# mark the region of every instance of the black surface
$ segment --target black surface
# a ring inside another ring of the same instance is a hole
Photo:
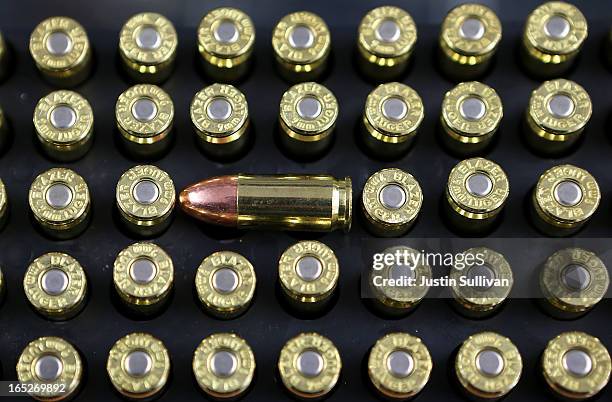
[[[428,346],[435,362],[431,380],[420,397],[420,401],[451,401],[461,397],[448,378],[450,353],[470,334],[488,328],[510,337],[518,346],[525,362],[522,379],[507,401],[549,400],[538,374],[539,355],[548,339],[565,330],[583,330],[599,337],[608,347],[612,347],[610,316],[612,305],[608,299],[587,316],[571,322],[557,321],[545,315],[529,300],[512,300],[499,315],[479,322],[460,317],[444,300],[426,301],[415,313],[401,320],[385,320],[372,314],[360,299],[359,276],[362,264],[361,246],[371,242],[358,217],[349,236],[337,232],[317,237],[334,249],[341,261],[340,298],[330,313],[313,321],[292,317],[281,305],[274,292],[279,254],[301,236],[279,233],[252,233],[224,234],[201,226],[179,213],[170,229],[155,241],[169,252],[175,262],[175,294],[168,311],[151,321],[134,321],[121,314],[110,300],[113,261],[120,250],[135,240],[122,233],[112,217],[115,185],[121,173],[135,164],[118,151],[114,138],[114,106],[117,96],[129,86],[115,67],[118,33],[126,18],[139,11],[158,11],[170,18],[179,32],[178,66],[171,78],[162,86],[175,100],[177,143],[168,155],[154,163],[171,174],[178,189],[207,176],[240,172],[259,173],[306,172],[353,176],[356,206],[360,190],[368,175],[385,166],[398,166],[414,174],[422,185],[425,201],[420,217],[409,237],[453,237],[438,213],[438,204],[449,170],[458,161],[443,151],[434,136],[443,94],[454,85],[432,68],[439,25],[453,1],[388,1],[406,8],[417,22],[419,36],[412,70],[403,81],[414,87],[424,99],[426,114],[416,145],[407,156],[392,164],[370,160],[356,147],[353,134],[371,85],[359,77],[352,63],[357,24],[368,9],[388,2],[344,0],[340,1],[120,1],[3,0],[0,6],[0,28],[16,52],[16,71],[0,87],[0,103],[13,124],[15,139],[8,152],[0,156],[0,175],[8,190],[11,207],[9,224],[0,235],[0,259],[8,286],[7,298],[0,309],[0,357],[4,380],[15,378],[14,366],[21,351],[30,340],[43,335],[63,336],[83,351],[88,375],[78,401],[107,401],[117,399],[107,378],[105,364],[109,348],[120,337],[132,331],[147,331],[163,340],[170,352],[173,364],[171,383],[162,401],[190,401],[202,398],[191,376],[192,353],[202,338],[217,331],[235,331],[249,342],[257,358],[257,378],[247,400],[266,401],[286,399],[273,368],[284,341],[302,331],[316,330],[334,340],[343,358],[342,380],[330,400],[369,400],[374,397],[362,375],[363,358],[376,339],[391,331],[407,331],[421,337]],[[92,151],[81,161],[68,165],[88,181],[93,199],[93,220],[87,231],[76,240],[55,242],[36,233],[28,218],[27,193],[34,176],[56,164],[44,158],[35,146],[31,116],[37,100],[52,90],[38,75],[27,51],[28,36],[38,22],[51,15],[74,16],[87,30],[97,58],[94,75],[77,90],[91,102],[95,115],[95,141]],[[535,3],[530,1],[486,1],[503,21],[504,35],[493,72],[482,81],[494,87],[503,99],[505,116],[497,145],[488,157],[503,165],[512,185],[503,222],[492,237],[537,237],[524,208],[524,199],[542,171],[556,163],[569,162],[588,169],[598,180],[604,195],[599,211],[580,237],[608,237],[612,233],[610,160],[611,145],[607,137],[606,120],[612,101],[609,95],[612,76],[600,59],[600,44],[612,20],[612,8],[608,1],[582,1],[579,5],[589,21],[590,33],[577,69],[568,75],[587,89],[595,107],[585,140],[574,154],[558,160],[540,158],[528,151],[520,139],[521,119],[531,90],[539,84],[521,72],[515,54],[523,22]],[[255,146],[242,160],[229,164],[217,164],[206,159],[195,147],[187,109],[193,95],[208,82],[195,70],[195,28],[206,11],[221,5],[239,6],[253,18],[257,29],[255,71],[239,88],[245,93],[256,132]],[[286,158],[272,140],[280,97],[288,86],[275,74],[270,40],[272,27],[283,15],[303,8],[317,13],[329,23],[333,44],[333,66],[324,83],[336,94],[341,108],[333,150],[319,161],[302,164]],[[88,304],[80,315],[68,322],[54,323],[44,320],[29,308],[21,284],[28,262],[47,251],[64,251],[76,257],[87,271],[91,293]],[[209,253],[224,249],[237,251],[248,257],[256,267],[258,287],[254,305],[243,317],[229,321],[218,321],[205,315],[193,299],[193,280],[198,263]],[[600,400],[610,400],[612,393],[607,389]]]

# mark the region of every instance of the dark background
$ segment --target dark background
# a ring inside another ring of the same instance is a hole
[[[450,354],[468,335],[481,330],[495,330],[513,339],[525,360],[522,380],[507,400],[550,400],[539,374],[539,356],[547,341],[564,330],[583,330],[599,337],[608,347],[612,347],[610,316],[612,305],[608,299],[583,319],[565,322],[545,316],[530,300],[512,300],[500,314],[481,322],[462,318],[443,300],[427,300],[415,313],[401,320],[384,320],[366,309],[359,293],[359,274],[363,264],[361,246],[373,244],[374,239],[364,232],[358,206],[360,191],[368,175],[385,166],[396,166],[411,172],[420,181],[425,199],[420,218],[409,237],[453,237],[437,210],[449,170],[458,161],[443,151],[434,136],[443,94],[454,85],[432,68],[440,23],[455,1],[291,1],[265,0],[249,1],[145,0],[68,1],[2,0],[0,7],[0,28],[16,53],[16,70],[0,87],[0,103],[13,124],[15,140],[7,152],[0,156],[0,176],[6,185],[11,206],[9,224],[0,235],[0,259],[9,292],[0,312],[0,359],[4,380],[15,379],[15,363],[28,341],[43,335],[62,336],[79,348],[84,357],[88,375],[78,401],[107,401],[116,399],[104,369],[109,348],[119,338],[132,331],[147,331],[163,340],[172,355],[172,379],[162,401],[190,401],[202,398],[191,376],[192,353],[202,338],[218,331],[235,331],[247,340],[255,352],[258,374],[247,400],[266,401],[286,399],[274,369],[282,344],[301,331],[317,331],[329,337],[339,349],[343,360],[342,378],[331,400],[369,400],[373,398],[362,373],[364,356],[376,339],[391,331],[407,331],[424,339],[435,361],[432,376],[420,398],[424,401],[449,401],[461,398],[449,379]],[[136,240],[122,233],[112,216],[116,182],[122,172],[135,164],[118,150],[114,130],[114,105],[119,94],[129,86],[116,68],[118,31],[132,13],[156,10],[170,19],[179,31],[178,67],[163,88],[174,98],[176,144],[167,156],[153,163],[170,173],[178,190],[207,176],[243,172],[254,173],[301,172],[352,176],[354,182],[355,220],[351,234],[329,233],[317,238],[333,248],[341,262],[340,298],[330,313],[316,320],[303,320],[288,314],[275,295],[277,260],[282,251],[301,237],[282,233],[226,233],[200,226],[179,212],[169,230],[155,241],[169,252],[175,263],[175,295],[167,312],[150,321],[135,321],[121,314],[111,301],[112,265],[118,251]],[[53,90],[37,73],[27,49],[29,35],[39,21],[54,14],[74,17],[86,28],[97,59],[93,76],[77,90],[91,102],[95,115],[95,141],[92,151],[78,162],[66,165],[81,174],[89,184],[93,202],[93,220],[86,232],[75,240],[57,242],[44,238],[34,230],[28,216],[27,192],[34,176],[56,164],[45,158],[35,146],[31,115],[38,99]],[[612,9],[610,1],[578,1],[589,22],[589,36],[576,69],[567,76],[585,87],[593,100],[593,115],[581,147],[570,156],[556,160],[541,158],[528,151],[520,139],[522,117],[530,92],[539,82],[527,77],[519,68],[516,50],[525,18],[539,1],[485,1],[502,19],[504,32],[493,72],[482,80],[498,91],[505,105],[499,140],[489,157],[505,168],[512,186],[503,222],[491,237],[539,237],[524,209],[525,198],[542,171],[555,164],[569,162],[587,169],[597,178],[602,190],[602,202],[596,215],[580,236],[604,238],[612,235],[610,156],[611,149],[606,121],[611,108],[611,73],[602,64],[600,46],[612,20]],[[358,22],[370,8],[389,3],[404,7],[416,20],[419,35],[412,69],[403,81],[416,89],[424,100],[426,115],[413,150],[400,160],[389,164],[370,159],[356,146],[353,135],[366,98],[373,87],[358,75],[352,62]],[[253,149],[239,162],[219,164],[206,159],[195,147],[187,109],[194,93],[209,83],[195,69],[196,26],[207,11],[219,6],[238,6],[253,18],[257,31],[254,72],[239,87],[247,97],[256,137]],[[272,27],[284,14],[301,9],[313,11],[325,19],[331,29],[333,52],[331,70],[324,82],[337,96],[340,108],[335,145],[326,156],[315,162],[300,164],[284,156],[272,139],[281,96],[288,85],[275,74],[270,40]],[[22,277],[31,260],[48,251],[65,251],[78,259],[88,273],[90,298],[82,314],[66,322],[49,322],[31,311],[22,290]],[[221,322],[204,314],[193,298],[193,280],[198,263],[212,252],[224,249],[238,251],[250,259],[256,268],[258,287],[253,306],[242,318]],[[514,265],[515,271],[534,268]],[[600,399],[611,399],[609,389]]]

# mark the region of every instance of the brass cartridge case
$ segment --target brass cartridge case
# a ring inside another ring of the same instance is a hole
[[[284,175],[258,176],[239,175],[237,179],[237,203],[238,227],[256,226],[296,230],[325,231],[340,229],[346,231],[350,230],[352,211],[352,186],[350,178],[338,179],[326,175],[314,176]]]

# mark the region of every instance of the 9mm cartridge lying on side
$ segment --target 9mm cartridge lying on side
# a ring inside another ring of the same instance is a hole
[[[346,233],[350,230],[352,214],[352,183],[350,177],[338,179],[328,175],[258,175],[239,174],[215,177],[198,182],[184,189],[180,194],[181,208],[188,214],[207,223],[238,228],[307,231],[331,231],[342,228]]]

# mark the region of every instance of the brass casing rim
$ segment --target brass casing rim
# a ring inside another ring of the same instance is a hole
[[[297,72],[309,72],[314,70],[324,62],[330,52],[331,44],[331,38],[329,30],[325,22],[316,14],[306,11],[298,11],[284,16],[276,25],[273,30],[272,39],[272,44],[276,60],[286,67],[292,67]],[[305,50],[297,50],[288,45],[286,36],[294,27],[300,25],[304,25],[308,27],[313,31],[314,37],[314,44]]]
[[[322,140],[331,134],[335,126],[338,115],[338,103],[336,98],[331,91],[322,85],[314,82],[305,82],[293,86],[286,91],[283,95],[280,102],[279,122],[282,130],[290,137],[298,141],[305,142],[317,142]],[[312,120],[308,120],[300,117],[296,109],[299,101],[306,97],[312,97],[318,100],[321,105],[321,110],[318,116]]]
[[[528,52],[539,60],[545,63],[549,63],[558,64],[566,60],[579,51],[588,35],[588,28],[586,19],[579,9],[571,4],[560,1],[550,1],[541,5],[532,11],[527,18],[523,35],[523,42]],[[558,41],[546,38],[546,35],[542,26],[551,15],[558,15],[566,19],[570,25],[572,30],[570,34],[565,38]],[[550,43],[546,42],[548,39]]]
[[[432,274],[431,267],[423,262],[420,258],[419,263],[414,269],[415,277],[415,285],[407,287],[383,287],[373,286],[373,278],[375,271],[371,269],[370,278],[370,285],[377,300],[385,306],[395,309],[402,309],[407,310],[417,305],[426,295],[429,290],[429,286],[420,284],[422,281],[418,278],[431,278]],[[419,251],[406,246],[396,246],[385,249],[382,254],[391,254],[398,250],[405,250],[410,253],[419,253]],[[390,265],[386,265],[379,271],[387,273],[382,278],[389,278],[389,270],[393,267]]]
[[[30,36],[29,45],[30,53],[34,60],[38,69],[45,73],[58,77],[67,76],[74,74],[88,63],[91,57],[91,50],[89,41],[85,29],[75,20],[68,17],[49,17],[38,24]],[[48,54],[46,47],[46,41],[49,34],[59,31],[69,36],[72,42],[71,48],[66,55],[56,56]]]
[[[363,117],[364,125],[369,134],[377,140],[387,143],[400,143],[413,139],[424,118],[424,109],[422,99],[415,90],[408,86],[398,82],[390,82],[378,86],[367,96]],[[392,121],[385,117],[381,109],[384,102],[391,98],[399,98],[406,104],[407,108],[406,116],[397,121]]]
[[[149,12],[142,12],[134,15],[127,20],[123,26],[119,34],[119,50],[122,60],[133,70],[140,73],[149,74],[154,74],[172,64],[176,56],[176,51],[178,44],[178,37],[175,29],[172,23],[165,17],[159,13]],[[160,44],[158,48],[153,50],[140,49],[133,38],[140,29],[151,25],[160,35]]]
[[[423,200],[422,190],[417,180],[409,173],[397,168],[387,168],[378,171],[373,174],[367,179],[363,189],[362,198],[362,209],[367,220],[373,225],[380,228],[382,232],[402,230],[413,224],[417,218],[421,208]],[[406,202],[399,208],[394,210],[386,208],[379,200],[380,191],[386,186],[392,184],[402,187],[406,194]]]
[[[169,95],[158,86],[149,84],[139,84],[129,88],[118,97],[115,108],[115,117],[118,129],[126,141],[140,145],[148,145],[156,143],[166,138],[171,131],[173,126],[174,114],[174,107],[173,102]],[[145,98],[154,102],[157,108],[157,114],[150,122],[139,122],[132,114],[132,105],[138,100]]]

